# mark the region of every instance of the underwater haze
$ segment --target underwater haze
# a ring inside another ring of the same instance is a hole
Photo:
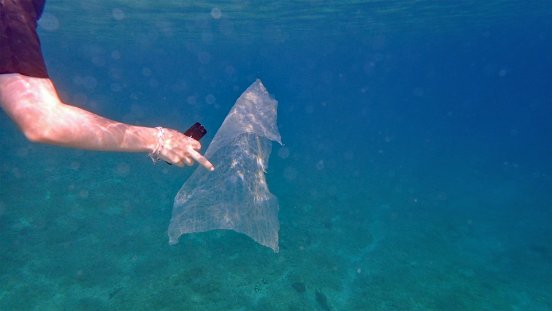
[[[125,0],[103,1],[49,0],[40,22],[39,33],[48,71],[64,101],[106,117],[136,125],[169,127],[184,131],[198,120],[209,131],[202,141],[204,151],[238,96],[258,78],[278,103],[278,125],[284,145],[274,144],[266,174],[269,189],[279,200],[279,254],[242,234],[223,230],[182,235],[177,245],[169,245],[167,231],[175,196],[194,169],[152,163],[146,154],[82,151],[29,143],[4,112],[0,117],[0,310],[525,310],[552,310],[552,2],[535,0],[443,1],[372,0],[368,1],[227,1]]]

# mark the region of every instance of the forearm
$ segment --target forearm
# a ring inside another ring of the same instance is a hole
[[[32,140],[38,142],[65,146],[84,149],[112,151],[141,152],[151,152],[155,147],[157,143],[157,130],[153,128],[134,126],[110,120],[73,106],[63,104],[59,104],[51,111],[39,111],[43,118],[38,124],[31,126],[36,128],[30,132],[36,134]]]
[[[16,122],[27,138],[32,141],[85,149],[98,150],[147,152],[153,150],[157,144],[156,129],[128,125],[107,119],[79,108],[62,103],[58,97],[52,82],[48,79],[31,78],[20,75],[10,75],[0,76],[0,102],[5,111]]]
[[[151,128],[130,125],[110,120],[79,108],[62,103],[58,96],[53,84],[49,79],[28,77],[20,74],[0,74],[0,105],[4,110],[17,124],[26,137],[31,141],[84,149],[109,151],[148,152],[154,161],[161,160],[180,166],[192,165],[194,160],[209,170],[214,170],[214,166],[197,151],[202,147],[199,142],[175,130]]]

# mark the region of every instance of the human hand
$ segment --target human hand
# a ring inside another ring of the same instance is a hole
[[[164,128],[163,131],[163,144],[159,151],[158,158],[167,162],[167,163],[176,165],[182,167],[185,165],[193,165],[194,160],[212,172],[215,168],[209,161],[198,152],[201,148],[200,142],[175,130]]]

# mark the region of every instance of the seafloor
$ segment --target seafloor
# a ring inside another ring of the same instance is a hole
[[[552,310],[552,249],[548,213],[538,205],[550,204],[550,197],[542,187],[550,184],[550,177],[506,163],[488,168],[484,158],[435,160],[418,158],[391,169],[391,165],[358,165],[361,161],[312,162],[300,145],[275,146],[267,177],[272,191],[280,200],[280,253],[275,253],[244,236],[231,232],[213,232],[183,236],[177,246],[169,246],[166,234],[174,196],[190,172],[165,165],[154,166],[143,155],[82,152],[30,144],[16,131],[15,126],[2,116],[0,186],[0,310],[418,310]]]

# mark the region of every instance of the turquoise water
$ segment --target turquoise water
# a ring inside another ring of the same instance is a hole
[[[421,1],[236,1],[225,3],[190,1],[53,1],[48,1],[39,32],[48,68],[63,100],[110,118],[140,125],[170,127],[183,130],[198,120],[210,131],[202,142],[205,147],[240,93],[258,77],[279,102],[278,122],[284,146],[274,145],[267,176],[269,186],[280,202],[280,253],[274,253],[243,235],[224,231],[185,235],[176,246],[168,246],[167,229],[174,197],[192,171],[162,164],[153,165],[146,155],[103,153],[65,149],[28,143],[3,112],[0,118],[0,310],[552,310],[552,29],[552,4],[546,1],[473,1],[452,4]]]

